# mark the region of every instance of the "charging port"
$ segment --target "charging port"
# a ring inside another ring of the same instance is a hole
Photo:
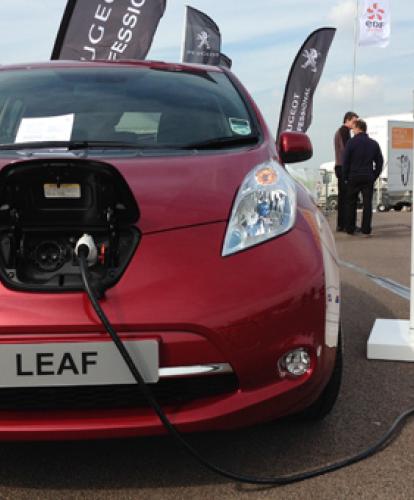
[[[41,241],[35,248],[29,257],[40,271],[47,272],[51,272],[56,271],[62,267],[66,260],[67,251],[64,245],[57,241]]]
[[[7,287],[22,290],[73,291],[82,289],[82,284],[77,251],[80,244],[87,245],[89,252],[87,260],[91,278],[102,291],[112,286],[120,279],[135,251],[140,239],[140,234],[136,226],[139,218],[139,209],[126,181],[114,167],[106,163],[83,160],[33,160],[7,166],[0,172],[0,278]]]

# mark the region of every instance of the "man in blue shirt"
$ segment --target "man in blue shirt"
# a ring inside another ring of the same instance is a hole
[[[346,230],[348,234],[354,234],[356,225],[356,213],[358,197],[360,192],[362,193],[363,205],[362,227],[361,231],[363,235],[371,235],[372,207],[372,202],[375,182],[381,172],[384,160],[379,144],[368,136],[367,131],[367,123],[359,118],[355,123],[354,136],[346,145],[343,158],[343,171],[345,183],[347,184],[347,207]]]

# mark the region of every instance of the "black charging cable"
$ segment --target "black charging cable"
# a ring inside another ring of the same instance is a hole
[[[220,468],[203,457],[183,436],[170,421],[153,395],[151,390],[145,382],[139,371],[119,336],[111,324],[101,307],[89,280],[88,272],[87,257],[89,250],[86,245],[81,245],[78,250],[78,255],[83,285],[85,290],[96,313],[121,355],[145,398],[153,409],[168,432],[201,464],[211,471],[232,480],[248,484],[263,485],[285,485],[301,481],[335,471],[365,459],[385,448],[396,437],[404,422],[410,417],[414,415],[414,407],[399,416],[385,434],[374,444],[365,450],[353,456],[325,466],[309,471],[277,477],[265,477],[261,478],[239,474]]]

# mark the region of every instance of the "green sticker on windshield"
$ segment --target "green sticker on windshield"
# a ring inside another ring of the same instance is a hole
[[[251,134],[251,128],[249,120],[229,117],[229,119],[231,130],[236,134],[246,136]]]

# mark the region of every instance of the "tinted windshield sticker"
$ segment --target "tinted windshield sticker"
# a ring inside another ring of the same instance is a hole
[[[249,121],[245,119],[233,118],[229,118],[230,126],[232,131],[236,134],[245,136],[246,135],[250,135],[251,133],[251,127]]]
[[[69,141],[71,138],[74,120],[74,114],[68,114],[66,115],[45,117],[29,118],[24,118],[22,119],[16,136],[15,143],[26,142],[51,141]]]

